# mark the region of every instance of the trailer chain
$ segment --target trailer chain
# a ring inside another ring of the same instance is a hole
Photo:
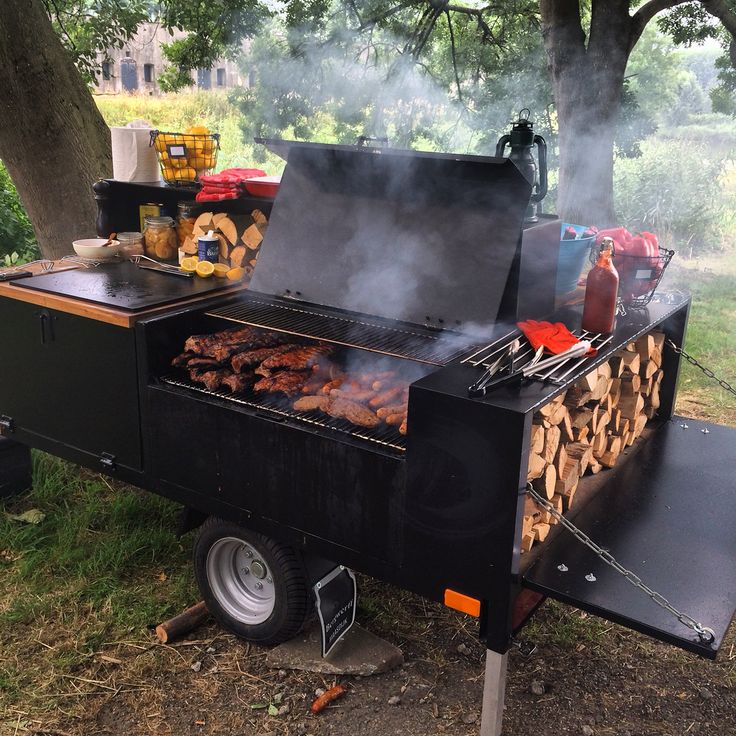
[[[675,352],[683,357],[687,362],[701,370],[707,377],[715,381],[725,390],[736,396],[736,389],[729,383],[725,380],[717,377],[711,370],[703,365],[695,358],[676,345],[671,339],[667,338],[666,342]]]
[[[704,626],[690,616],[680,611],[671,604],[665,597],[648,586],[632,571],[624,567],[606,550],[595,543],[581,530],[559,512],[545,499],[536,492],[531,483],[527,483],[526,493],[533,498],[536,503],[541,506],[584,545],[594,552],[599,558],[618,572],[630,583],[650,597],[652,601],[675,617],[684,625],[694,631],[704,643],[711,644],[715,639],[715,632],[710,628]]]

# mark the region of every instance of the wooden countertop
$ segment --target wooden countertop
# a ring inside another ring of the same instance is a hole
[[[158,315],[177,308],[211,299],[215,296],[229,294],[239,289],[245,288],[245,284],[234,286],[230,289],[218,292],[209,292],[149,309],[132,312],[82,300],[13,286],[11,282],[0,282],[0,297],[13,299],[70,314],[126,328],[132,328],[138,320]],[[57,260],[54,264],[54,272],[78,268],[77,265]],[[26,268],[35,274],[42,273],[40,265],[35,264]]]

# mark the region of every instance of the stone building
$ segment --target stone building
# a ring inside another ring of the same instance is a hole
[[[158,77],[166,64],[162,51],[162,45],[187,35],[178,31],[171,33],[156,23],[146,23],[141,25],[136,34],[121,48],[109,49],[106,54],[98,54],[98,60],[100,67],[94,91],[100,94],[134,93],[152,95],[157,95],[161,93],[158,83]],[[243,75],[235,62],[223,59],[218,61],[212,69],[201,69],[192,75],[192,87],[205,90],[212,89],[227,89],[237,86],[250,86],[254,79]]]

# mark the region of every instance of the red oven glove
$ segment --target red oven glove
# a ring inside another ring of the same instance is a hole
[[[553,354],[559,354],[581,341],[572,334],[564,324],[559,322],[554,324],[544,321],[528,320],[516,324],[529,341],[533,349],[536,350],[543,345],[547,351]],[[590,351],[587,355],[594,355],[595,351]]]

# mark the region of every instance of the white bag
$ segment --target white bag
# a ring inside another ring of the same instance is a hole
[[[124,127],[111,127],[111,133],[113,168],[113,176],[115,180],[134,182],[158,182],[160,178],[160,171],[155,148],[150,145],[150,133],[153,127],[145,120],[136,120],[129,123]]]

